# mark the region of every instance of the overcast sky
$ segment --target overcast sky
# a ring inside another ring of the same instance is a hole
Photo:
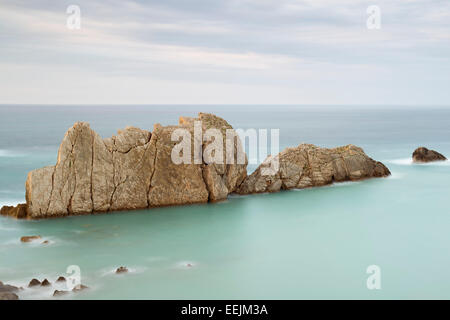
[[[0,103],[71,104],[157,104],[161,103],[194,104],[403,104],[450,105],[450,0],[374,0],[370,1],[340,0],[164,0],[134,1],[126,0],[34,1],[2,0],[0,4]],[[81,30],[71,30],[66,27],[67,7],[73,3],[81,8]],[[369,30],[366,26],[368,5],[377,5],[381,10],[381,30]]]

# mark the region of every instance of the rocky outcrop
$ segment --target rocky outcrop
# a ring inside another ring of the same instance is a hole
[[[201,139],[206,130],[212,128],[222,131],[232,128],[226,121],[211,114],[200,113],[198,118],[181,118],[178,126],[167,126],[155,125],[153,132],[131,127],[118,131],[117,135],[104,139],[91,129],[88,123],[78,122],[67,131],[60,146],[56,164],[32,171],[28,174],[26,185],[26,204],[17,208],[7,207],[2,208],[2,214],[19,218],[28,218],[32,219],[124,210],[142,209],[153,207],[207,202],[226,199],[227,195],[235,190],[246,176],[246,163],[242,164],[226,163],[219,165],[209,163],[203,159],[203,150],[211,141]],[[176,129],[183,129],[192,134],[192,144],[199,145],[200,162],[176,164],[171,159],[172,150],[176,142],[172,141],[172,135]],[[200,121],[200,141],[196,141],[195,125],[196,121]],[[236,151],[241,145],[237,139],[233,144]]]
[[[26,203],[13,207],[3,207],[1,213],[12,217],[34,219],[96,213],[218,201],[226,199],[229,194],[235,192],[242,194],[265,192],[275,192],[283,189],[302,188],[325,185],[334,182],[387,176],[391,173],[384,165],[371,159],[359,148],[351,145],[333,149],[324,149],[311,145],[303,144],[295,148],[288,148],[275,157],[271,157],[247,178],[247,158],[240,140],[233,128],[223,119],[211,114],[200,113],[197,118],[181,117],[178,125],[170,126],[155,125],[152,132],[129,126],[110,138],[103,139],[84,122],[78,122],[67,131],[60,146],[56,164],[31,171],[26,179]],[[186,149],[177,150],[180,142],[184,142],[183,136],[178,135],[180,129],[189,136],[187,158],[183,156]],[[280,170],[269,174],[265,172],[274,158],[279,160]],[[179,152],[184,161],[177,162],[172,158]]]
[[[4,283],[0,281],[0,300],[18,300],[19,298],[17,294],[15,293],[19,291],[19,288],[11,285],[6,284],[2,284]]]
[[[419,147],[414,151],[412,156],[413,160],[413,162],[420,163],[424,163],[438,161],[445,161],[448,159],[447,158],[438,152],[434,151],[435,150],[430,150],[424,147]]]
[[[367,156],[361,148],[351,145],[330,149],[322,148],[309,144],[302,144],[294,148],[287,148],[275,157],[268,157],[265,162],[254,171],[251,175],[246,178],[237,191],[240,194],[245,194],[269,192],[277,192],[281,190],[292,189],[299,189],[326,185],[335,182],[352,181],[376,177],[385,177],[390,175],[390,171],[380,162],[373,160]],[[279,169],[276,173],[269,169],[274,168],[276,161],[278,161]]]
[[[0,215],[12,217],[19,219],[22,219],[27,217],[27,204],[19,204],[16,206],[3,206],[0,211]]]

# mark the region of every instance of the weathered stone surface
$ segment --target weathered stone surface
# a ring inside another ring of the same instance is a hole
[[[390,175],[389,170],[381,163],[373,160],[367,156],[361,148],[352,145],[331,149],[322,148],[309,144],[302,144],[294,148],[288,148],[283,151],[277,156],[279,163],[279,170],[276,172],[263,173],[270,167],[271,160],[275,159],[270,157],[259,167],[251,175],[246,178],[237,191],[240,194],[246,194],[268,192],[276,192],[282,189],[299,189],[303,188],[327,185],[333,182],[352,181],[375,177],[384,177]]]
[[[226,163],[219,164],[206,162],[202,155],[210,140],[198,141],[207,129],[217,129],[226,136],[225,131],[232,128],[226,121],[213,115],[200,113],[198,118],[181,118],[178,126],[167,126],[155,125],[154,133],[131,126],[119,131],[117,135],[103,139],[91,129],[88,123],[78,122],[66,132],[59,149],[56,165],[31,171],[28,175],[26,183],[26,204],[17,209],[6,207],[2,208],[2,214],[22,218],[43,218],[123,210],[129,210],[161,206],[197,203],[226,199],[227,195],[235,190],[245,177],[247,161],[242,164]],[[172,141],[172,133],[179,128],[185,129],[192,134],[192,152],[195,144],[199,145],[200,163],[176,164],[171,159],[172,150],[177,142]],[[201,121],[200,130],[200,138],[194,133],[194,121]],[[236,154],[241,145],[238,139],[232,145]]]
[[[414,151],[412,156],[413,160],[413,162],[420,163],[424,163],[438,161],[446,161],[447,159],[445,156],[436,151],[427,149],[428,148],[423,147],[419,147]]]
[[[16,292],[20,290],[19,289],[18,287],[6,284],[3,284],[1,281],[0,283],[0,293],[12,292]]]
[[[88,123],[78,122],[67,131],[60,146],[56,164],[31,171],[28,175],[26,183],[26,203],[15,207],[3,207],[0,214],[14,217],[32,219],[137,209],[225,200],[231,192],[243,193],[274,192],[282,189],[303,188],[323,185],[336,181],[356,180],[373,177],[381,177],[389,174],[389,170],[382,164],[367,157],[360,148],[352,146],[330,149],[323,149],[310,145],[301,145],[295,148],[289,148],[280,153],[280,171],[265,176],[262,171],[268,164],[263,164],[251,176],[247,177],[247,158],[240,140],[233,128],[223,119],[212,114],[200,113],[197,118],[181,117],[178,125],[170,126],[155,125],[152,132],[132,127],[125,128],[110,138],[103,139],[91,129]],[[179,128],[190,134],[190,163],[174,163],[171,152],[180,141],[172,141],[173,135]]]
[[[26,218],[27,214],[27,204],[19,204],[16,206],[3,206],[0,211],[0,214],[4,216],[8,216],[13,217],[19,219]]]
[[[41,239],[41,236],[37,235],[38,236],[24,236],[20,238],[21,242],[26,242],[24,243],[32,242],[32,241]]]

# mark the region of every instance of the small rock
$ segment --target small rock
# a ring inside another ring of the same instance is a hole
[[[29,284],[28,287],[32,287],[36,286],[41,285],[41,282],[40,281],[36,279],[32,279]]]
[[[60,290],[55,290],[53,294],[54,298],[56,296],[60,296],[64,295],[68,293],[68,291]]]
[[[192,267],[192,264],[189,263],[185,266],[189,267]]]
[[[49,242],[50,241],[46,240],[41,243],[43,244],[49,244]]]
[[[66,278],[62,276],[58,277],[59,278],[55,281],[58,282],[65,282],[66,280]]]
[[[412,156],[413,160],[413,162],[424,163],[438,161],[443,161],[447,160],[447,158],[438,152],[434,151],[435,150],[430,150],[424,147],[418,147],[414,152]]]
[[[30,242],[34,240],[41,239],[41,236],[24,236],[20,238],[21,242],[25,242],[26,243]]]
[[[128,272],[128,269],[125,267],[122,266],[120,267],[116,270],[116,274],[124,273]]]
[[[41,284],[41,286],[51,286],[51,283],[46,279],[44,279]]]
[[[0,292],[0,300],[19,300],[19,298],[15,293],[9,292]]]
[[[85,289],[88,289],[88,287],[84,285],[80,284],[76,286],[71,290],[75,292],[81,291]]]

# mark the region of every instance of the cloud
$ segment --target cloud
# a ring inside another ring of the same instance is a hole
[[[449,1],[413,0],[406,1],[378,0],[382,15],[382,30],[370,30],[366,28],[366,9],[373,1],[327,0],[173,0],[157,1],[81,0],[77,3],[81,8],[82,30],[67,30],[66,23],[68,2],[41,1],[5,1],[0,4],[0,66],[15,76],[2,72],[0,79],[9,89],[0,96],[0,103],[58,103],[70,96],[77,103],[108,103],[118,101],[138,103],[174,102],[201,103],[281,102],[288,103],[364,103],[369,95],[377,94],[369,103],[450,103],[450,93],[439,92],[449,80],[450,34],[450,5]],[[148,93],[150,84],[158,89],[158,99]],[[72,97],[70,91],[75,86],[78,92],[90,92]],[[109,96],[103,93],[105,82],[110,85]],[[48,75],[44,84],[33,80]],[[210,88],[208,93],[194,88]],[[80,85],[75,81],[83,81],[91,86]],[[178,95],[174,98],[175,83]],[[65,94],[56,94],[50,90]]]

